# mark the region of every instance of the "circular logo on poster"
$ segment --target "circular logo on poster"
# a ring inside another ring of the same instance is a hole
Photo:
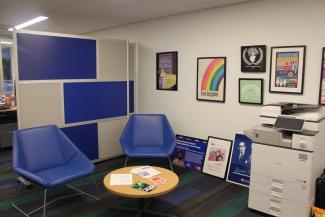
[[[249,47],[251,48],[245,48],[243,52],[242,57],[245,63],[250,66],[255,65],[253,66],[259,65],[262,61],[264,57],[264,56],[263,52],[261,48],[253,47]]]

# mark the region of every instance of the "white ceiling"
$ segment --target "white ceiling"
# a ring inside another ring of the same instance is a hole
[[[38,24],[28,27],[27,29],[44,31],[80,34],[86,33],[102,29],[114,27],[127,24],[188,12],[244,2],[253,1],[251,0],[0,0],[0,35],[10,35],[7,29],[26,21],[41,15],[50,17],[49,19]]]

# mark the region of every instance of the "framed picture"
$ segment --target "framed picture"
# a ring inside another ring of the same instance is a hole
[[[263,79],[245,78],[240,78],[239,81],[239,103],[248,104],[255,104],[262,105],[263,103]]]
[[[304,71],[305,55],[306,46],[287,46],[285,47],[272,47],[271,56],[271,63],[269,85],[269,91],[272,92],[284,93],[297,94],[303,94],[304,75]]]
[[[213,137],[208,137],[208,143],[202,172],[208,174],[224,179],[225,177],[228,164],[229,156],[231,148],[232,142],[233,141],[229,140]]]
[[[174,151],[172,155],[172,164],[176,166],[186,168],[192,170],[198,171],[202,171],[202,169],[204,161],[204,157],[206,153],[207,144],[207,140],[180,135],[176,135],[176,145]]]
[[[225,102],[225,95],[226,73],[226,57],[203,57],[201,58],[197,58],[197,100],[209,101],[220,102]]]
[[[238,133],[236,133],[235,136],[233,143],[227,177],[227,181],[230,182],[247,187],[249,187],[250,179],[251,156],[252,150],[252,140],[249,139],[246,135]]]
[[[177,91],[178,85],[178,52],[174,51],[175,52],[167,52],[157,53],[156,56],[156,89],[159,90],[166,90]]]
[[[325,105],[325,46],[322,51],[321,69],[320,84],[319,103],[321,105]]]
[[[257,45],[253,46],[242,46],[241,49],[241,71],[244,72],[265,72],[266,70],[266,45]]]

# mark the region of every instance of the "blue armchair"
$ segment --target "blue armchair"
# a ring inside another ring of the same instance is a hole
[[[44,205],[27,213],[26,213],[15,204],[15,200],[19,193],[23,187],[23,183],[16,193],[13,200],[13,207],[27,216],[43,208],[43,217],[45,216],[46,206],[56,200],[46,202],[46,197],[47,189],[66,184],[68,187],[79,192],[73,195],[85,194],[97,200],[97,198],[72,186],[67,184],[68,183],[72,181],[85,176],[92,175],[95,168],[92,162],[80,151],[73,144],[58,127],[54,125],[38,127],[33,128],[18,130],[13,133],[13,167],[15,171],[25,179],[33,183],[36,183],[44,188]],[[97,191],[98,193],[98,189],[94,177],[92,177]]]
[[[155,157],[168,158],[169,160],[171,170],[173,170],[171,161],[170,157],[173,152],[175,147],[176,141],[175,135],[168,121],[166,116],[162,114],[134,114],[130,116],[130,117],[122,134],[120,138],[120,142],[123,150],[126,155],[125,166],[127,165],[127,160],[132,157],[137,158],[148,158]]]

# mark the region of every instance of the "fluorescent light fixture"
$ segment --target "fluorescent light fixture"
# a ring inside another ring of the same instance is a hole
[[[14,43],[10,41],[9,41],[0,41],[0,44],[5,44],[10,45]]]
[[[38,17],[33,19],[18,25],[13,28],[8,29],[8,31],[13,31],[14,29],[19,30],[26,27],[34,24],[45,20],[49,18],[44,16],[40,16]]]

